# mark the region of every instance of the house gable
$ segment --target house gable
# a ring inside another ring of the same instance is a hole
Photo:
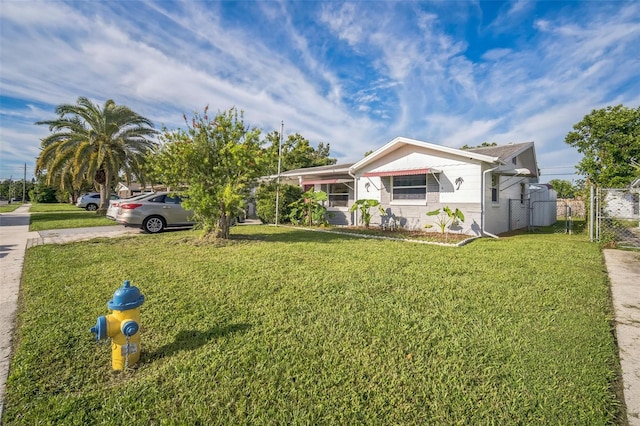
[[[397,137],[374,152],[356,163],[351,167],[354,172],[364,168],[371,169],[371,163],[381,164],[379,162],[388,162],[388,158],[399,158],[398,154],[393,155],[395,151],[403,149],[406,151],[408,146],[410,151],[415,150],[422,152],[431,152],[435,156],[446,158],[455,158],[480,161],[490,163],[500,162],[499,158],[492,156],[477,153],[438,145],[430,143],[402,137]]]

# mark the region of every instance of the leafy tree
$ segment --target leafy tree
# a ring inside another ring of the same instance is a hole
[[[256,213],[259,219],[264,223],[275,223],[275,216],[276,194],[277,186],[275,182],[260,185],[256,192]],[[289,219],[291,211],[290,205],[300,199],[302,195],[302,188],[296,185],[280,184],[279,209],[279,221],[283,222]]]
[[[5,199],[10,200],[14,198],[22,199],[23,191],[25,191],[25,195],[28,201],[29,197],[29,192],[33,189],[34,183],[29,180],[24,181],[23,179],[16,180],[10,179],[4,179],[0,184],[0,199]]]
[[[350,207],[350,212],[354,212],[355,210],[359,210],[361,215],[361,219],[365,226],[365,228],[369,228],[370,225],[371,215],[370,209],[374,207],[378,207],[378,210],[381,215],[385,215],[385,210],[381,207],[379,202],[377,200],[369,199],[359,199]]]
[[[287,140],[282,143],[281,149],[281,171],[285,171],[303,168],[336,164],[336,158],[330,158],[330,144],[319,143],[317,148],[313,148],[308,140],[297,133],[287,137]],[[272,175],[277,173],[278,153],[278,145],[280,141],[280,134],[276,131],[268,133],[265,139],[268,145],[266,149],[268,158],[266,173]]]
[[[556,192],[559,198],[574,198],[576,192],[576,188],[574,186],[571,182],[567,180],[554,179],[548,182]]]
[[[588,182],[602,187],[617,187],[629,185],[634,178],[638,176],[637,172],[633,166],[632,160],[640,158],[640,106],[635,109],[618,105],[595,110],[585,116],[583,120],[573,126],[573,131],[569,132],[565,138],[565,143],[575,148],[584,156],[576,168],[580,172],[587,176]]]
[[[229,238],[230,227],[235,218],[242,212],[252,184],[262,174],[264,157],[259,139],[260,129],[246,129],[243,119],[243,113],[234,107],[224,112],[220,112],[211,120],[207,114],[208,106],[202,114],[196,113],[189,124],[184,116],[188,128],[173,131],[165,130],[161,136],[164,145],[152,156],[151,163],[153,176],[168,185],[175,188],[184,187],[184,206],[194,211],[195,220],[204,228],[205,237],[212,236],[225,239]]]
[[[144,162],[147,153],[155,147],[156,143],[150,139],[157,133],[151,121],[125,106],[118,105],[112,100],[107,100],[102,108],[84,97],[79,97],[76,104],[63,104],[56,107],[57,119],[37,122],[38,125],[47,125],[52,133],[41,141],[42,150],[36,162],[36,173],[47,171],[47,184],[56,184],[63,189],[67,187],[70,177],[72,189],[79,189],[86,180],[95,182],[100,190],[101,198],[98,214],[105,214],[108,206],[109,194],[120,171],[131,181],[133,177],[144,183]]]
[[[38,179],[38,181],[34,184],[33,188],[29,192],[29,197],[31,201],[38,203],[53,203],[57,202],[57,191],[54,187],[47,185],[43,179]]]

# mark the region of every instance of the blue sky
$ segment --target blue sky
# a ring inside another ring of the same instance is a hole
[[[32,123],[55,117],[54,106],[85,96],[101,104],[110,98],[153,120],[157,127],[180,127],[183,114],[205,109],[222,110],[235,106],[245,111],[245,122],[266,132],[279,129],[284,120],[285,135],[298,132],[315,144],[330,143],[332,155],[341,162],[358,161],[367,150],[376,149],[399,135],[455,148],[489,141],[501,143],[535,141],[542,182],[555,178],[572,180],[580,177],[572,173],[581,156],[564,142],[564,137],[590,110],[618,104],[634,107],[640,105],[640,2],[577,1],[513,2],[436,1],[432,2],[275,2],[81,1],[0,1],[0,179],[22,177],[25,162],[29,179],[47,128]]]

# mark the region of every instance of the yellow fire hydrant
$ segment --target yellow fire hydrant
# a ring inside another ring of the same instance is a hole
[[[116,290],[112,299],[106,304],[113,313],[105,316],[98,317],[96,325],[90,329],[97,341],[112,337],[112,369],[117,370],[125,370],[138,362],[141,353],[139,328],[140,318],[140,307],[144,302],[144,297],[136,286],[132,286],[127,279],[121,287]]]

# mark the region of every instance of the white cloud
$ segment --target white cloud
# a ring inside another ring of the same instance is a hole
[[[542,13],[519,43],[489,45],[474,63],[467,51],[475,46],[454,31],[467,23],[482,4],[414,3],[314,3],[256,3],[250,8],[243,4],[186,2],[78,3],[9,1],[2,4],[0,52],[2,65],[0,86],[3,96],[23,101],[21,107],[1,110],[3,124],[0,133],[3,159],[37,155],[39,133],[45,130],[29,123],[53,117],[53,105],[75,102],[78,96],[86,96],[101,103],[109,97],[168,127],[182,126],[182,116],[210,105],[213,110],[236,106],[246,111],[245,120],[267,132],[277,128],[284,119],[286,133],[299,132],[313,142],[330,142],[334,156],[357,161],[366,150],[377,148],[399,134],[454,146],[492,141],[536,140],[540,158],[550,162],[554,152],[565,153],[564,134],[591,109],[616,103],[639,104],[640,84],[637,80],[640,5],[626,2],[619,6],[576,4],[581,14]],[[533,2],[508,3],[489,27],[494,34],[533,20]],[[223,19],[225,7],[244,7],[242,20]],[[30,111],[26,104],[39,105]]]

